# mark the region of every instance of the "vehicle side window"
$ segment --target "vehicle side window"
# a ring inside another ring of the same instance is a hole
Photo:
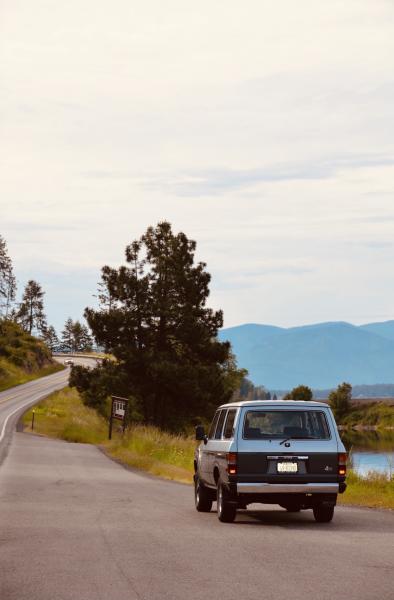
[[[234,425],[236,413],[236,410],[230,409],[227,414],[227,418],[224,430],[224,435],[222,436],[226,439],[230,439],[233,437],[234,429]]]
[[[209,430],[208,437],[210,439],[212,439],[215,431],[216,429],[217,422],[220,414],[220,411],[217,411],[212,422],[211,426]]]
[[[223,426],[224,422],[227,412],[226,410],[222,410],[219,417],[216,429],[214,438],[217,439],[221,439],[222,435]]]

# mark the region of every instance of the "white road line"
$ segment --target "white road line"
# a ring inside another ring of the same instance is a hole
[[[27,406],[33,402],[30,398],[29,402],[26,403],[20,406],[12,412],[8,414],[3,424],[2,431],[0,435],[0,444],[5,436],[5,432],[7,424],[10,418],[19,411]]]
[[[0,436],[0,443],[1,443],[5,435],[6,428],[9,420],[12,416],[22,409],[37,402],[41,400],[40,396],[39,398],[33,400],[32,398],[27,402],[21,405],[9,414],[7,416],[4,421],[2,429]],[[36,389],[32,390],[32,393],[35,394],[38,392],[44,392],[42,397],[46,397],[45,390],[49,393],[56,391],[56,389],[52,389],[52,386],[48,389],[46,385],[43,387],[36,387]],[[56,386],[60,381],[56,380],[50,383]]]

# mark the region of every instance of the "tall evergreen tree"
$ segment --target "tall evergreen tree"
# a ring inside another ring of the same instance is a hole
[[[145,234],[126,248],[126,258],[128,265],[115,269],[105,266],[102,270],[102,280],[106,290],[104,298],[111,298],[111,302],[105,301],[100,310],[86,309],[85,316],[97,342],[117,358],[116,366],[107,364],[89,373],[81,369],[74,370],[73,382],[85,393],[85,399],[89,399],[89,387],[100,378],[106,379],[107,388],[102,390],[103,397],[111,393],[133,396],[137,401],[145,420],[170,429],[197,415],[210,415],[215,406],[228,399],[239,384],[239,379],[228,377],[237,373],[230,351],[230,344],[218,341],[217,334],[223,323],[222,311],[214,311],[206,306],[209,290],[210,277],[203,262],[195,264],[194,258],[196,243],[188,239],[184,233],[174,234],[168,222],[161,222],[155,228],[149,227]],[[102,371],[107,368],[111,370],[111,377],[105,378]],[[98,399],[96,391],[90,398]]]
[[[52,352],[56,351],[59,348],[60,342],[55,329],[53,326],[48,326],[42,333],[42,338],[48,347]]]
[[[66,321],[62,332],[61,341],[62,350],[67,352],[71,352],[75,351],[74,348],[74,335],[73,330],[74,324],[70,316]]]
[[[0,315],[3,315],[7,318],[10,312],[12,304],[15,300],[16,290],[16,279],[13,272],[13,267],[11,259],[8,254],[7,245],[5,240],[0,234]]]
[[[72,352],[91,351],[93,344],[93,340],[86,325],[81,324],[78,320],[74,322],[71,318],[68,318],[64,326],[62,333],[62,348],[66,351]]]
[[[33,280],[29,280],[25,287],[18,313],[18,318],[23,328],[31,334],[34,328],[41,333],[46,329],[46,317],[44,313],[44,306],[43,302],[44,292],[39,283]]]

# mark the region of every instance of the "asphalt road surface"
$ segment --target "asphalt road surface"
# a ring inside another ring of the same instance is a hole
[[[67,385],[70,372],[69,367],[62,371],[21,385],[2,392],[0,392],[0,465],[5,456],[12,436],[12,432],[20,416],[26,409],[35,404],[41,399],[57,390],[61,389]],[[92,366],[97,362],[93,359],[80,357],[76,358],[72,357],[75,364],[83,364],[87,366]],[[57,358],[57,361],[63,363],[65,356]]]
[[[264,600],[394,600],[394,516],[392,512],[363,509],[337,508],[333,523],[316,524],[310,511],[291,514],[276,506],[261,507],[257,505],[239,513],[233,525],[218,522],[214,508],[208,515],[195,512],[191,486],[167,482],[128,470],[110,460],[94,447],[46,439],[27,433],[14,433],[7,457],[0,468],[0,600],[184,600],[189,599]]]
[[[0,393],[0,464],[5,457],[12,435],[14,429],[20,415],[30,406],[36,403],[42,398],[59,389],[66,387],[69,374],[69,368],[54,374],[7,390]]]

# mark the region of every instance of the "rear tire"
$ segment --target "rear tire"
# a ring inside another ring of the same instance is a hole
[[[315,520],[320,523],[325,523],[329,522],[333,519],[334,513],[334,506],[324,506],[318,505],[314,507],[313,508],[313,512]]]
[[[195,479],[195,483],[194,487],[195,493],[195,507],[198,512],[210,512],[212,507],[212,500],[210,496],[209,491],[200,480],[196,474]]]
[[[236,516],[237,508],[237,504],[234,502],[228,502],[228,494],[226,489],[219,478],[217,485],[217,512],[218,518],[221,522],[225,522],[229,523],[233,522]]]

